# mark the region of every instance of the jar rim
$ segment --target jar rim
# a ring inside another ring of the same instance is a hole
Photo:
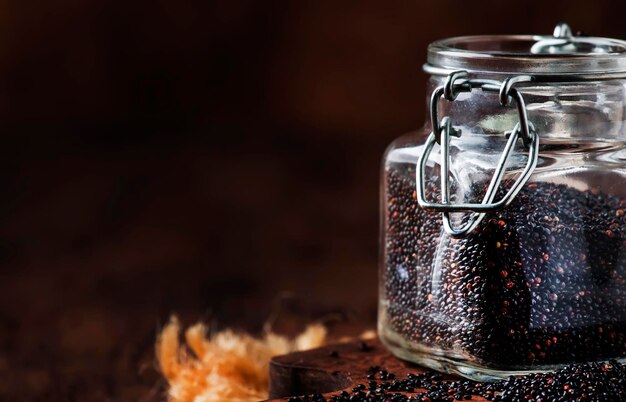
[[[557,29],[554,36],[542,35],[484,35],[453,37],[432,42],[428,47],[427,58],[428,63],[423,66],[427,73],[435,75],[448,75],[451,71],[464,70],[470,73],[505,74],[528,74],[551,81],[590,80],[601,80],[619,78],[626,78],[626,41],[617,39],[585,36],[556,36]]]

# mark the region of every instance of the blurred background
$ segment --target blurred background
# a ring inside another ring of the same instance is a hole
[[[438,38],[468,34],[550,33],[558,20],[592,35],[626,38],[626,3],[618,1],[394,1],[195,1],[36,0],[0,2],[0,376],[0,399],[18,401],[163,400],[163,383],[154,367],[153,344],[158,330],[174,312],[187,324],[203,319],[217,328],[232,327],[258,333],[266,321],[280,321],[281,313],[300,320],[283,319],[283,327],[296,331],[306,321],[341,322],[358,329],[374,326],[377,297],[378,178],[380,158],[390,140],[423,124],[425,103],[423,63],[427,44]]]

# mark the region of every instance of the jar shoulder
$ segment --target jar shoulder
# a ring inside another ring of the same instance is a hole
[[[387,147],[384,153],[383,160],[383,164],[385,165],[392,161],[397,161],[400,159],[406,162],[416,162],[418,157],[419,152],[424,144],[430,131],[427,127],[421,127],[421,128],[408,132],[394,139]]]

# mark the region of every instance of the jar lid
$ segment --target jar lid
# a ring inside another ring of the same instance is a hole
[[[541,35],[489,35],[454,37],[433,42],[428,47],[428,63],[423,66],[427,73],[437,75],[448,75],[453,71],[464,70],[470,73],[518,74],[531,74],[536,78],[554,81],[581,80],[600,80],[626,77],[626,41],[608,38],[574,35],[567,24],[560,24],[555,28],[553,36]]]

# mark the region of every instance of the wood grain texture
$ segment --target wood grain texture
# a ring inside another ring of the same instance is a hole
[[[359,341],[348,343],[330,345],[308,351],[293,353],[273,358],[270,364],[270,397],[270,401],[285,401],[288,397],[316,393],[321,393],[328,397],[345,390],[349,392],[355,385],[362,383],[366,384],[370,380],[366,378],[368,369],[372,366],[376,366],[395,374],[397,378],[404,378],[410,373],[421,373],[426,370],[419,366],[398,359],[385,349],[379,340],[364,342]],[[471,401],[486,401],[486,399],[474,396]],[[449,381],[456,378],[445,375],[443,381]],[[424,390],[418,389],[416,393]]]

